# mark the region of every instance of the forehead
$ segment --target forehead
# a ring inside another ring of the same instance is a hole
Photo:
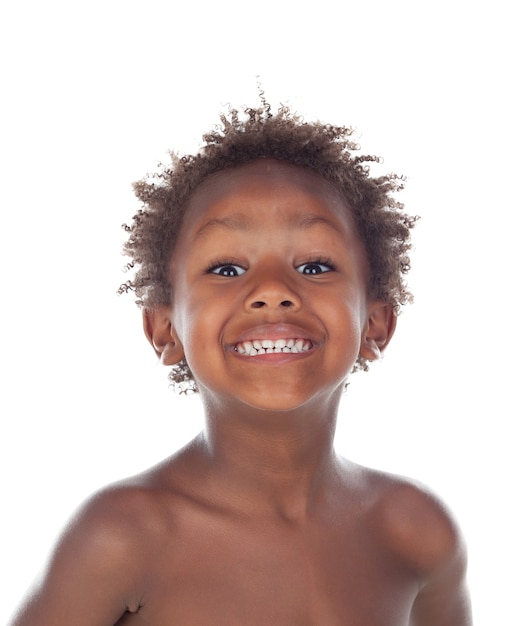
[[[266,219],[275,220],[290,227],[300,227],[306,222],[324,222],[346,230],[353,224],[352,213],[342,193],[331,183],[311,169],[271,159],[258,159],[245,164],[225,169],[212,175],[199,186],[189,201],[182,229],[197,232],[216,225],[239,228],[248,227],[260,218],[263,210]]]

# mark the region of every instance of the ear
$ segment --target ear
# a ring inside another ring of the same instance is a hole
[[[184,357],[184,351],[182,345],[177,336],[171,321],[171,308],[167,307],[160,307],[153,309],[143,309],[143,327],[146,336],[163,365],[174,365],[180,362]]]
[[[360,354],[363,358],[370,361],[380,359],[382,353],[387,346],[394,333],[396,325],[397,318],[391,306],[380,300],[373,300],[368,305],[368,318],[362,334]]]

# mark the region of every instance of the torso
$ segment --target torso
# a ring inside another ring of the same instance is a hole
[[[385,538],[381,494],[364,483],[359,493],[347,493],[319,515],[300,521],[274,517],[261,517],[214,508],[197,500],[169,491],[157,493],[155,509],[161,511],[162,523],[152,523],[149,538],[143,532],[141,579],[134,591],[136,605],[118,621],[118,626],[208,626],[269,626],[320,626],[407,626],[413,601],[417,594],[420,581],[413,568],[391,548],[389,537]],[[382,485],[374,472],[372,482]],[[157,508],[159,493],[165,501]]]

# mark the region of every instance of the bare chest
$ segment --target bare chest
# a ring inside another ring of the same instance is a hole
[[[141,606],[138,612],[124,615],[118,626],[137,626],[147,624],[153,626],[207,626],[266,625],[281,626],[354,626],[407,626],[409,619],[410,609],[417,590],[415,581],[393,560],[388,557],[368,536],[353,529],[316,526],[297,528],[292,525],[252,524],[228,524],[218,521],[201,528],[198,523],[182,528],[164,543],[163,548],[152,555],[140,594]]]

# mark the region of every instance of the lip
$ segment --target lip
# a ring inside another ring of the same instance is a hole
[[[247,330],[240,334],[229,346],[230,351],[237,357],[245,360],[254,361],[263,361],[275,363],[283,363],[309,356],[318,347],[320,342],[312,334],[301,327],[291,324],[279,323],[258,325]],[[270,340],[274,342],[278,340],[290,340],[288,339],[301,340],[310,346],[308,350],[297,352],[284,352],[266,353],[255,355],[251,355],[243,354],[236,349],[237,346],[245,342],[249,342]]]
[[[293,338],[308,341],[314,346],[319,343],[308,331],[296,325],[279,323],[280,324],[264,324],[253,327],[239,335],[231,344],[232,347],[244,341],[265,340],[270,340],[275,341],[279,339],[288,339]]]

